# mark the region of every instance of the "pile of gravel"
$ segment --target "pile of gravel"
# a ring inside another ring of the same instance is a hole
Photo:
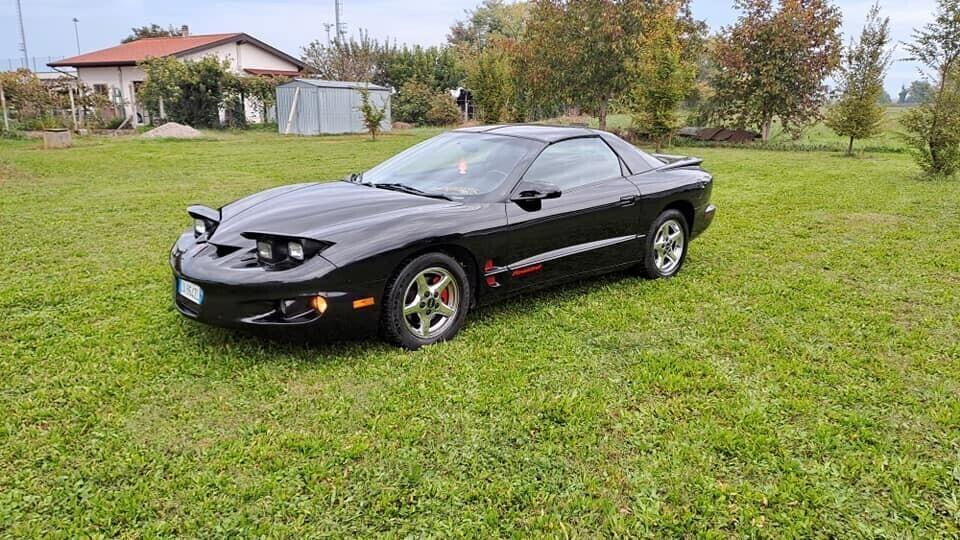
[[[202,133],[194,128],[174,122],[169,122],[142,134],[141,137],[148,138],[165,138],[188,139],[202,137]]]

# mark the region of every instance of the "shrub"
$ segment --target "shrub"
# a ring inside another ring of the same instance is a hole
[[[416,124],[425,124],[428,111],[430,111],[433,92],[428,86],[416,80],[412,80],[405,83],[401,86],[397,94],[393,99],[393,114],[394,120]]]
[[[165,111],[170,120],[196,127],[218,127],[220,123],[220,107],[226,107],[237,93],[239,85],[230,70],[228,61],[223,62],[213,57],[206,57],[197,61],[181,61],[175,58],[152,58],[140,64],[148,78],[140,91],[140,96],[152,115],[159,116],[159,101],[163,99]]]
[[[452,96],[444,92],[434,94],[430,101],[430,107],[426,115],[426,121],[429,125],[438,126],[446,126],[458,123],[460,119],[460,110]]]
[[[361,96],[361,104],[359,108],[364,120],[364,124],[371,136],[372,140],[376,140],[377,135],[381,130],[381,125],[386,115],[386,107],[377,107],[371,103],[369,90],[364,88],[360,90]]]
[[[960,0],[939,0],[935,21],[914,32],[914,42],[907,45],[907,51],[933,74],[928,75],[933,82],[933,94],[923,103],[904,114],[901,122],[906,131],[905,139],[912,148],[919,164],[926,174],[933,176],[952,176],[960,170]]]

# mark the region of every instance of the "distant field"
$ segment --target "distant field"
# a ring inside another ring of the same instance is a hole
[[[272,342],[187,322],[172,309],[167,256],[172,240],[189,225],[183,208],[194,201],[215,205],[279,184],[334,178],[362,170],[436,132],[415,130],[368,142],[361,137],[285,138],[269,133],[216,133],[196,142],[88,139],[68,151],[42,151],[35,141],[0,141],[0,234],[4,245],[0,306],[0,537],[268,537],[371,536],[880,537],[957,538],[960,532],[960,182],[924,182],[908,155],[887,153],[848,158],[835,153],[699,148],[674,150],[702,155],[716,179],[717,222],[691,249],[686,268],[675,280],[650,282],[625,273],[525,297],[475,313],[456,341],[409,354],[372,340],[322,346]]]
[[[779,146],[794,146],[801,147],[809,145],[827,146],[830,150],[846,151],[848,140],[838,136],[831,130],[820,122],[806,130],[801,138],[794,141],[789,134],[783,132],[779,125],[775,126],[771,142]],[[901,151],[906,148],[899,134],[901,130],[899,118],[909,108],[891,106],[886,108],[885,120],[883,126],[883,132],[878,136],[855,143],[855,150],[860,151],[864,149],[873,150]],[[627,128],[631,126],[630,116],[623,114],[616,114],[608,116],[608,123],[610,127]],[[597,127],[597,119],[591,119],[591,125]]]

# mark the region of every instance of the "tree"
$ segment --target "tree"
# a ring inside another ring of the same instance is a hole
[[[359,109],[363,117],[364,124],[374,142],[381,129],[381,124],[384,120],[386,115],[386,106],[381,107],[377,107],[371,103],[369,90],[365,88],[360,88],[361,100],[361,104]]]
[[[482,50],[491,37],[497,36],[515,40],[521,39],[528,14],[529,8],[527,2],[506,3],[502,0],[484,0],[475,10],[466,10],[467,20],[457,21],[450,29],[447,39],[448,43],[456,47],[462,47],[472,51]]]
[[[773,0],[735,0],[735,6],[743,13],[734,25],[720,30],[715,49],[718,71],[711,83],[716,92],[715,102],[722,110],[721,115],[738,127],[751,127],[761,130],[764,142],[769,140],[774,119],[779,119],[785,130],[797,136],[809,124],[819,119],[827,94],[823,81],[838,66],[841,51],[840,34],[841,14],[828,0],[781,0],[775,10]]]
[[[166,37],[178,37],[184,35],[182,29],[175,29],[172,25],[165,28],[155,23],[150,25],[131,28],[132,33],[122,40],[122,43],[127,43],[141,39],[147,38]]]
[[[845,55],[840,70],[840,100],[830,107],[826,116],[826,125],[840,136],[849,138],[847,154],[852,156],[854,140],[867,138],[879,134],[884,116],[884,107],[880,104],[884,96],[883,81],[891,63],[892,52],[889,48],[890,41],[889,18],[881,18],[879,4],[874,4],[868,13],[866,24],[858,40],[851,43]]]
[[[361,30],[358,39],[352,36],[348,39],[338,39],[329,44],[316,40],[304,47],[302,58],[316,73],[322,79],[342,81],[357,81],[379,83],[380,77],[381,58],[384,47],[375,39],[370,38],[368,33]]]
[[[359,38],[339,39],[331,43],[315,40],[303,49],[302,59],[323,79],[346,81],[358,81],[399,88],[408,81],[419,81],[434,90],[454,88],[459,85],[464,76],[456,52],[450,47],[395,46],[370,37],[366,32],[361,31]]]
[[[920,166],[930,176],[953,176],[960,168],[960,76],[960,0],[939,0],[935,21],[913,32],[914,41],[905,47],[914,60],[927,68],[923,76],[932,84],[933,92],[929,99],[905,113],[901,121],[906,131],[905,138],[912,148]]]
[[[573,104],[591,112],[599,119],[600,129],[605,129],[610,102],[627,88],[628,80],[625,65],[632,52],[627,11],[628,4],[611,0],[533,0],[526,35],[530,48],[523,71],[528,72],[537,101]]]
[[[677,110],[682,100],[692,92],[696,73],[694,63],[684,57],[680,33],[681,29],[677,4],[667,3],[648,19],[647,27],[640,37],[641,41],[636,59],[630,62],[629,69],[634,79],[627,101],[634,124],[652,136],[658,152],[670,140],[678,127]]]
[[[466,84],[473,94],[477,115],[483,122],[490,123],[507,122],[519,119],[524,115],[517,110],[518,104],[516,78],[516,59],[512,53],[513,42],[505,38],[494,38],[481,52],[468,60]]]
[[[933,86],[929,81],[923,80],[916,81],[913,81],[907,90],[907,94],[906,103],[910,104],[923,103],[930,100],[934,92]]]
[[[165,112],[171,120],[197,127],[216,127],[220,125],[219,115],[221,107],[233,102],[239,90],[239,83],[230,70],[229,61],[221,61],[214,57],[208,56],[200,60],[192,61],[181,61],[173,57],[148,59],[139,65],[146,75],[146,80],[139,92],[140,98],[153,115],[159,115],[160,101],[163,100]]]
[[[909,91],[906,86],[902,86],[901,90],[898,95],[898,104],[906,104],[909,95]]]

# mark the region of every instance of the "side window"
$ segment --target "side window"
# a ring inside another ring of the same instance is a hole
[[[552,145],[545,149],[527,171],[524,176],[524,180],[554,183],[563,190],[567,190],[598,181],[623,176],[619,159],[600,138],[582,138],[563,141]]]

